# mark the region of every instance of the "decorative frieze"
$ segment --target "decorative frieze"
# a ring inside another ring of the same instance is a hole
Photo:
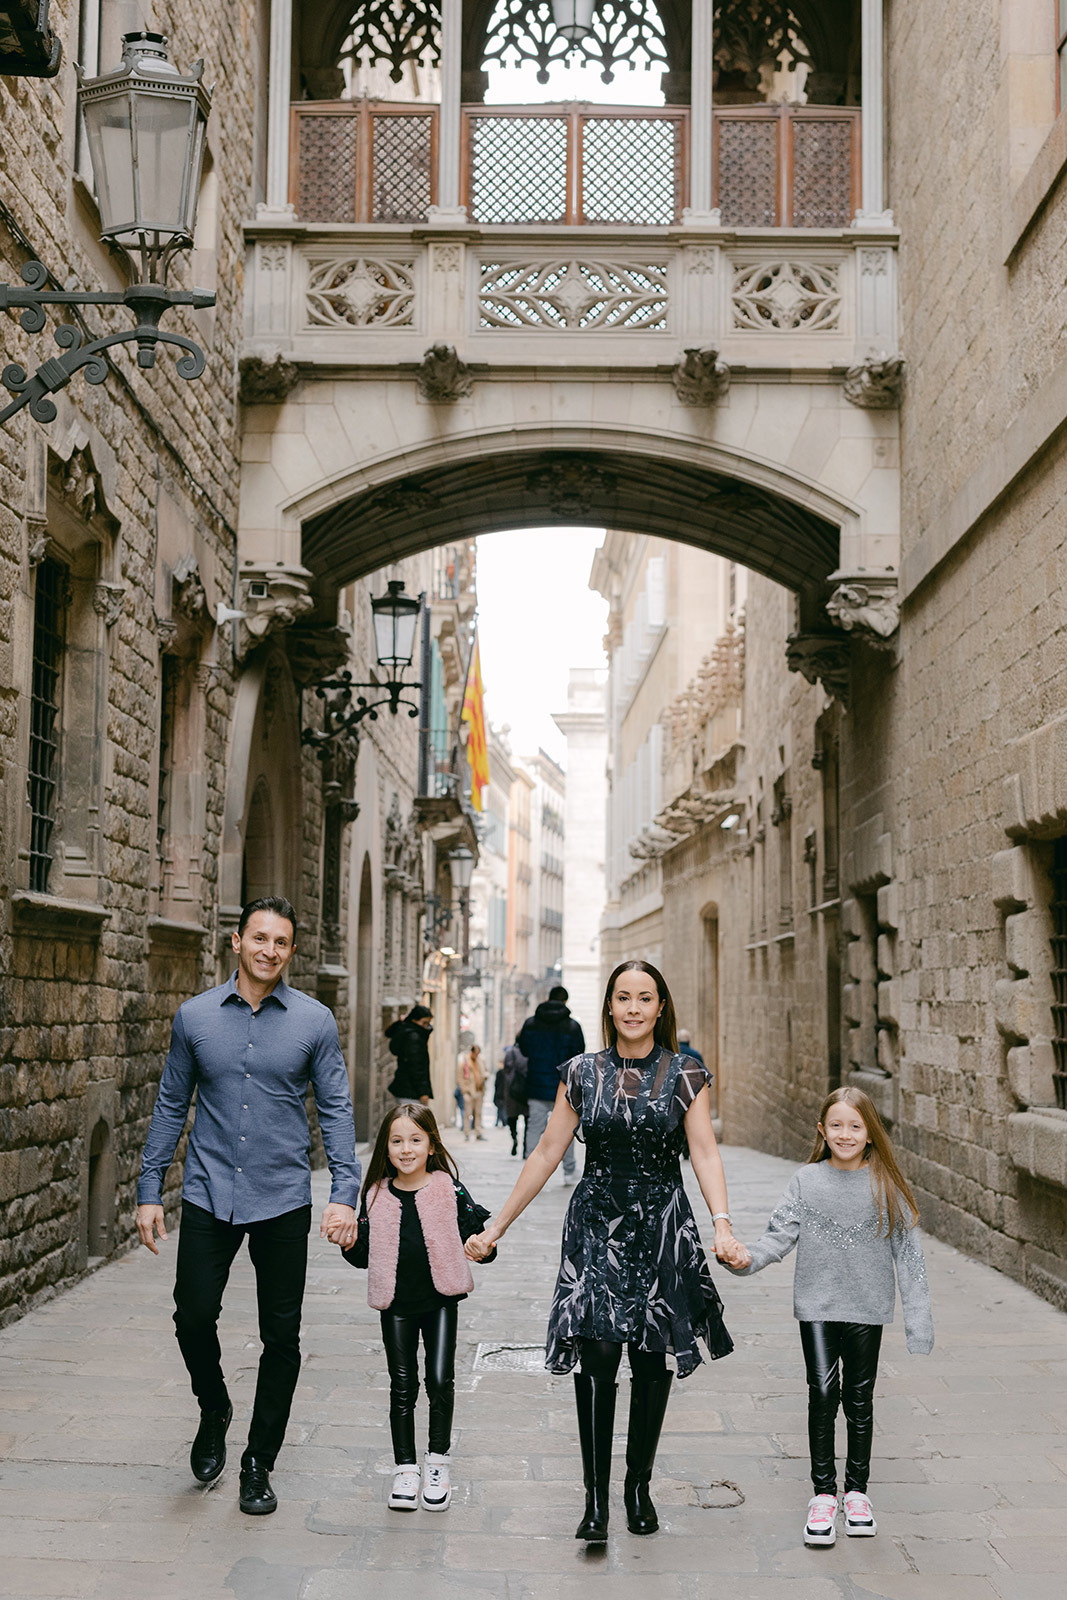
[[[838,266],[794,259],[735,266],[732,293],[732,325],[735,331],[837,332],[840,328],[842,294]]]
[[[358,255],[309,261],[306,294],[307,323],[309,327],[358,328],[381,327],[408,327],[414,324],[415,300],[415,270],[413,257],[398,259]]]
[[[588,258],[559,258],[549,261],[541,260],[481,262],[479,289],[479,324],[482,329],[542,330],[574,332],[632,330],[663,332],[667,330],[668,270],[665,262],[632,263]]]

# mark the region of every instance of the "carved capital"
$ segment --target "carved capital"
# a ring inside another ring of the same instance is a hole
[[[27,519],[28,554],[28,563],[31,569],[35,568],[43,562],[48,554],[49,538],[47,531],[47,524],[43,524]]]
[[[728,391],[731,375],[729,366],[719,359],[719,350],[713,346],[687,348],[678,358],[671,375],[676,394],[682,403],[691,406],[708,406],[715,403]]]
[[[472,379],[469,367],[459,358],[455,348],[450,345],[440,343],[432,346],[425,353],[423,360],[416,370],[416,380],[419,394],[425,399],[434,403],[450,403],[469,396],[472,391]]]
[[[180,558],[172,572],[173,610],[191,623],[197,624],[207,620],[207,596],[200,576],[197,558],[190,552]]]
[[[95,586],[93,592],[93,607],[97,614],[103,618],[107,629],[112,628],[119,619],[126,590],[124,585],[100,580]]]
[[[155,626],[160,652],[166,655],[174,652],[179,630],[178,623],[172,618],[157,618],[155,620]]]
[[[834,574],[834,578],[840,579],[825,608],[835,625],[878,648],[887,649],[892,647],[891,640],[899,625],[899,608],[895,576],[871,578],[867,576],[852,578],[842,574]]]
[[[844,381],[844,393],[847,400],[858,407],[868,409],[891,409],[899,406],[903,387],[904,361],[902,357],[871,354],[847,370]]]
[[[788,637],[786,653],[788,670],[800,673],[810,684],[821,684],[827,693],[847,706],[849,698],[850,676],[850,649],[848,640],[839,636],[816,634],[795,634]]]
[[[253,354],[242,356],[239,365],[239,398],[243,404],[281,404],[299,381],[300,373],[298,366],[279,351],[269,354]]]
[[[240,659],[269,635],[291,626],[315,606],[307,584],[312,574],[303,567],[282,562],[264,563],[245,561],[239,573],[239,609],[245,613],[238,632],[237,653]]]

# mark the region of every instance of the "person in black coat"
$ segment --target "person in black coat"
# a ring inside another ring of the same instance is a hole
[[[572,1016],[566,1003],[569,997],[565,987],[556,984],[550,991],[548,1000],[538,1005],[533,1016],[525,1021],[516,1041],[518,1049],[527,1058],[526,1089],[528,1105],[524,1155],[529,1155],[546,1128],[561,1080],[560,1069],[564,1063],[586,1051],[582,1027]],[[573,1183],[575,1175],[575,1155],[572,1142],[563,1158],[563,1184]]]
[[[387,1089],[397,1103],[414,1102],[429,1105],[432,1098],[428,1036],[433,1030],[432,1012],[424,1005],[415,1005],[405,1018],[394,1023],[384,1031],[391,1051],[397,1059],[397,1069]]]

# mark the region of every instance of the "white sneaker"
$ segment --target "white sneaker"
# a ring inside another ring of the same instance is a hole
[[[858,1491],[849,1491],[844,1494],[843,1503],[845,1518],[845,1531],[847,1536],[858,1537],[867,1537],[874,1536],[878,1530],[870,1502],[866,1494]]]
[[[438,1512],[445,1511],[449,1506],[452,1492],[450,1481],[450,1456],[446,1454],[435,1454],[428,1451],[424,1458],[423,1481],[421,1497],[421,1504],[424,1510]]]
[[[808,1512],[804,1532],[804,1544],[811,1546],[832,1546],[836,1539],[837,1496],[829,1494],[820,1494],[812,1497],[808,1506]]]
[[[392,1486],[388,1501],[388,1508],[400,1511],[414,1511],[419,1506],[420,1470],[414,1463],[395,1466]]]

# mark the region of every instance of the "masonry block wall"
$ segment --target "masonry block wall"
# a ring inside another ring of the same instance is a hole
[[[209,622],[216,600],[231,596],[237,482],[236,350],[243,312],[241,226],[251,207],[257,14],[255,0],[220,7],[190,0],[146,7],[146,20],[167,34],[182,69],[202,54],[215,87],[205,197],[194,263],[176,267],[179,282],[217,278],[218,306],[210,313],[172,314],[172,326],[203,343],[209,359],[203,379],[183,383],[162,350],[154,372],[142,372],[123,346],[104,384],[92,388],[79,376],[58,399],[59,418],[44,428],[23,412],[0,432],[0,1180],[0,1323],[129,1240],[138,1159],[177,1001],[215,978],[214,911],[233,672],[232,653]],[[78,6],[51,7],[64,49],[64,68],[54,81],[6,77],[0,84],[4,160],[0,180],[0,275],[14,281],[31,248],[63,284],[119,289],[120,271],[97,241],[92,191],[79,179],[75,106]],[[27,791],[32,647],[38,574],[52,561],[70,584],[54,856],[46,891],[31,891]],[[174,652],[196,737],[169,757],[181,787],[169,841],[159,839],[161,697],[166,654]],[[5,358],[33,368],[52,351],[51,328],[29,337],[10,315],[2,323]],[[126,315],[88,310],[86,319],[95,330]],[[195,828],[176,825],[188,801]],[[185,595],[189,618],[174,603]]]

